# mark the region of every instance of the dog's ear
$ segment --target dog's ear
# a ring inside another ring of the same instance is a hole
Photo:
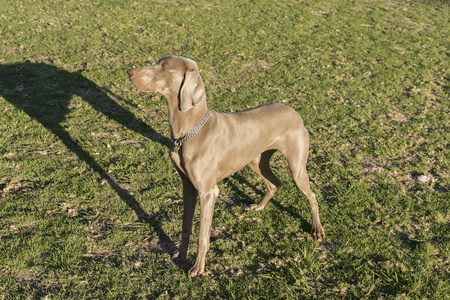
[[[193,106],[197,105],[206,99],[206,96],[203,82],[200,76],[196,62],[190,60],[188,65],[187,65],[179,95],[179,106],[180,110],[184,112],[190,110]]]

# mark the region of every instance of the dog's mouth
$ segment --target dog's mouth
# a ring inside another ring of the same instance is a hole
[[[134,83],[133,84],[138,90],[143,92],[152,94],[153,95],[157,93],[157,92],[151,89],[143,88],[140,87]]]
[[[154,94],[156,94],[157,93],[155,89],[150,88],[142,86],[139,81],[140,80],[136,80],[136,73],[135,69],[129,69],[128,71],[127,69],[127,74],[131,82],[138,90],[149,93]]]

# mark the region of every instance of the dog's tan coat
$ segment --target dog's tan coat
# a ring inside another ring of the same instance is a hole
[[[309,138],[300,115],[293,109],[281,104],[269,104],[233,114],[224,114],[211,111],[209,119],[199,132],[183,143],[179,152],[171,151],[170,156],[183,182],[183,199],[184,207],[182,231],[182,239],[178,257],[185,258],[188,252],[189,238],[192,232],[193,216],[198,195],[200,200],[200,227],[198,253],[195,264],[188,273],[194,278],[204,272],[206,254],[209,248],[210,232],[215,201],[219,192],[217,182],[236,172],[247,165],[265,180],[268,190],[261,201],[246,208],[249,212],[263,209],[282,182],[270,170],[269,161],[275,151],[280,150],[287,158],[294,180],[309,201],[312,223],[312,235],[315,240],[321,240],[325,235],[319,217],[318,205],[314,194],[310,189],[306,166],[309,147]],[[166,98],[169,114],[169,122],[173,138],[181,138],[198,124],[207,111],[206,97],[203,83],[196,64],[193,60],[171,56],[163,58],[155,65],[128,70],[128,75],[137,89],[153,93],[160,93]]]

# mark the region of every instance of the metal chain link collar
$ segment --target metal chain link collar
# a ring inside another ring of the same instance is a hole
[[[171,139],[172,145],[172,151],[176,152],[177,153],[181,147],[184,142],[189,139],[193,136],[202,128],[209,118],[210,112],[208,109],[206,113],[200,122],[190,131],[184,136],[181,138],[175,139]]]

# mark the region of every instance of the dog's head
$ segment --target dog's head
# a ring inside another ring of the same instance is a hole
[[[161,59],[153,66],[140,67],[128,70],[127,73],[134,86],[140,90],[153,93],[160,93],[164,95],[167,100],[176,99],[179,101],[179,110],[186,111],[205,100],[206,96],[203,82],[200,76],[197,65],[193,60],[185,58],[173,56],[169,56]]]

